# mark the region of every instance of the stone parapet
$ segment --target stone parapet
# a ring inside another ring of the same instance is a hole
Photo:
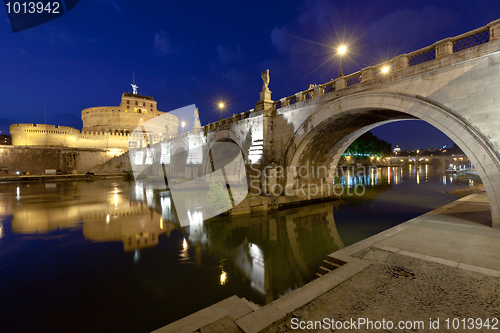
[[[495,40],[500,38],[500,19],[499,19],[492,22],[488,25],[489,27],[489,32],[490,40]]]

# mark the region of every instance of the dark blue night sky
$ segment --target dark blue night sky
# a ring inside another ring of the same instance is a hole
[[[343,65],[345,75],[401,54],[413,51],[445,38],[472,30],[500,18],[500,1],[341,1],[314,0],[288,1],[177,1],[81,0],[73,10],[50,22],[22,32],[12,33],[4,6],[0,8],[0,129],[3,135],[12,123],[44,123],[44,104],[47,124],[64,125],[81,129],[81,110],[88,107],[119,105],[121,92],[131,92],[133,68],[140,94],[154,96],[161,111],[169,111],[191,104],[199,106],[202,125],[220,118],[216,104],[223,99],[226,103],[225,116],[252,109],[258,100],[262,84],[260,72],[270,68],[272,97],[276,100],[308,88],[311,83],[322,84],[338,76],[338,61],[334,56],[334,47],[344,41],[349,44],[349,57]],[[395,122],[372,130],[375,135],[404,149],[425,148],[450,144],[451,140],[429,125],[420,121]]]

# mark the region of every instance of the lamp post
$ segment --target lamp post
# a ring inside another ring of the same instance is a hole
[[[219,105],[221,117],[220,119],[222,123],[222,118],[223,120],[222,115],[222,111],[224,107],[224,104],[223,103],[219,103]]]
[[[181,122],[182,130],[181,134],[183,134],[184,126],[185,126],[185,122],[183,120],[182,124]]]
[[[339,77],[343,77],[344,75],[342,69],[342,56],[346,53],[347,49],[345,45],[343,45],[338,48],[338,52],[340,59],[340,70],[338,78]]]

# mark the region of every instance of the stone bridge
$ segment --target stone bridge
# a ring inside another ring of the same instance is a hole
[[[416,156],[394,156],[385,158],[391,163],[394,163],[406,161],[407,162],[417,162],[422,163],[431,162],[437,160],[439,160],[443,162],[458,163],[464,164],[469,162],[468,156],[460,155],[420,155]]]
[[[354,140],[364,133],[378,126],[392,122],[413,119],[424,120],[440,130],[454,141],[463,151],[474,165],[486,188],[492,212],[493,226],[500,229],[500,19],[483,27],[456,37],[444,39],[430,46],[408,54],[403,54],[385,62],[313,87],[277,101],[271,100],[271,91],[265,86],[254,109],[203,127],[196,131],[175,138],[168,143],[160,143],[156,145],[170,145],[170,153],[182,161],[188,159],[190,146],[204,144],[208,147],[219,141],[228,141],[236,143],[242,151],[247,163],[247,175],[257,179],[253,186],[269,193],[286,193],[278,189],[292,189],[317,187],[324,188],[333,183],[333,177],[341,155]],[[160,157],[160,149],[151,153],[157,162]],[[198,168],[207,170],[206,159]],[[175,157],[168,167],[175,169]],[[184,157],[178,155],[180,150],[185,150]]]

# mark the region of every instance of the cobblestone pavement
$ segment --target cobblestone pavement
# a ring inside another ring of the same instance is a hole
[[[482,274],[393,253],[372,247],[368,247],[352,256],[372,262],[372,265],[304,306],[294,311],[282,321],[271,326],[267,331],[271,333],[282,332],[397,332],[500,332],[500,322],[496,325],[497,330],[482,328],[468,329],[468,318],[482,318],[484,322],[489,317],[489,324],[493,323],[492,318],[500,318],[500,279]],[[318,329],[295,329],[302,320],[306,326],[308,321],[321,321],[325,318],[331,318],[337,321],[347,321],[365,318],[374,321],[392,321],[395,327],[391,329],[368,329],[364,326],[349,330],[345,329]],[[395,329],[400,321],[423,321],[423,329]],[[439,319],[439,328],[431,329],[429,320]],[[453,329],[453,318],[459,318],[454,323],[459,327]],[[448,329],[445,320],[450,318],[450,325]]]

